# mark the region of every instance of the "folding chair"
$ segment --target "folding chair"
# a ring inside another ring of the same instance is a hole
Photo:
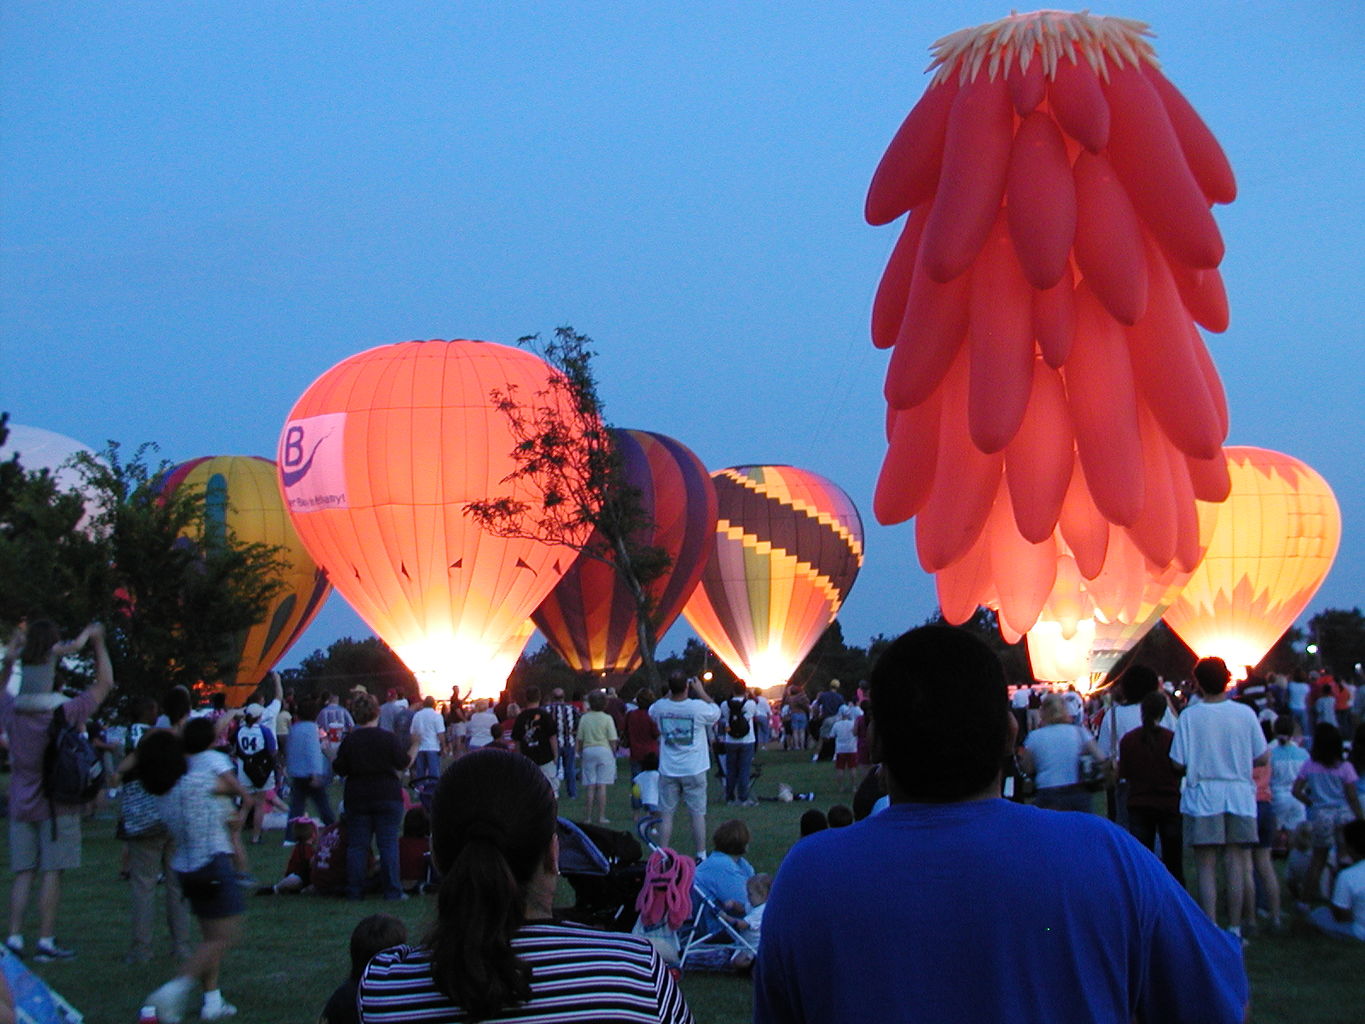
[[[757,947],[744,931],[735,926],[713,898],[692,880],[692,870],[685,873],[689,880],[688,893],[691,903],[691,911],[676,932],[679,969],[726,970],[747,968],[757,954]],[[637,833],[656,855],[661,852],[691,862],[692,858],[666,850],[657,844],[658,816],[649,816],[637,822]]]

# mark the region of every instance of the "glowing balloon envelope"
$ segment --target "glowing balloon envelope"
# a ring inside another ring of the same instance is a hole
[[[1167,622],[1200,657],[1220,656],[1236,675],[1255,666],[1301,614],[1322,583],[1336,555],[1341,537],[1340,509],[1328,484],[1316,471],[1291,456],[1255,447],[1226,447],[1233,490],[1219,516],[1206,557],[1164,616]]]
[[[660,638],[673,623],[696,586],[710,550],[717,516],[715,487],[703,464],[690,449],[669,437],[649,431],[614,429],[612,433],[626,483],[640,491],[642,511],[655,527],[642,543],[665,550],[672,560],[668,572],[653,584],[655,636]],[[611,565],[584,553],[532,616],[537,627],[566,662],[576,670],[629,675],[641,662],[638,642],[636,603],[630,591]]]
[[[233,676],[224,679],[230,707],[243,704],[260,682],[312,622],[332,590],[326,576],[310,556],[291,523],[280,492],[274,461],[252,456],[219,456],[193,459],[174,468],[161,484],[164,491],[186,488],[204,495],[206,523],[205,543],[211,545],[226,532],[245,543],[258,543],[279,548],[281,589],[260,621],[238,638],[235,652],[238,662]]]
[[[86,513],[76,527],[83,530],[90,519],[100,511],[97,498],[86,491],[83,475],[71,464],[75,455],[84,454],[94,457],[96,453],[87,446],[75,440],[45,429],[11,423],[7,424],[8,435],[0,451],[0,460],[7,460],[17,453],[21,465],[28,473],[48,469],[58,491],[80,491],[86,498]]]
[[[496,696],[506,680],[505,646],[577,557],[571,546],[493,536],[464,513],[467,503],[505,497],[538,508],[543,495],[528,481],[505,482],[518,466],[511,455],[517,443],[506,414],[490,397],[495,390],[512,396],[525,409],[564,401],[549,385],[555,370],[530,352],[484,341],[412,341],[376,348],[344,360],[314,381],[289,414],[279,445],[280,480],[290,515],[305,545],[349,603],[413,671],[425,693],[446,697],[454,686],[475,696]],[[570,409],[558,408],[567,422],[574,421]]]
[[[739,466],[712,473],[719,504],[712,551],[699,584],[683,611],[690,625],[736,675],[754,687],[767,688],[785,683],[836,616],[863,563],[862,521],[850,498],[832,482],[812,472],[788,466]]]
[[[1233,175],[1213,135],[1157,67],[1144,25],[1121,19],[1043,10],[952,34],[935,45],[935,78],[893,139],[869,185],[867,221],[881,225],[909,213],[874,300],[871,331],[876,345],[893,350],[885,378],[888,447],[873,506],[879,521],[889,524],[915,517],[920,565],[936,575],[959,567],[952,588],[961,602],[984,605],[995,581],[1012,629],[1025,633],[1036,619],[1059,556],[1074,552],[1086,580],[1100,573],[1110,525],[1123,530],[1154,566],[1193,569],[1199,539],[1195,500],[1222,501],[1228,480],[1219,450],[1229,428],[1223,389],[1195,323],[1218,332],[1227,326],[1227,303],[1217,268],[1224,246],[1208,206],[1235,198]],[[994,581],[991,567],[1007,563],[1009,579]]]

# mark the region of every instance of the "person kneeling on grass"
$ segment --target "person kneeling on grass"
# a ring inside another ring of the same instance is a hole
[[[143,1005],[154,1006],[161,1024],[179,1024],[196,982],[204,989],[200,1019],[219,1020],[235,1015],[237,1008],[223,1000],[219,987],[219,971],[223,955],[238,938],[245,903],[233,861],[233,843],[227,824],[232,815],[226,798],[243,795],[232,772],[218,772],[216,760],[203,757],[214,740],[215,730],[212,720],[200,717],[186,722],[183,739],[168,731],[147,734],[139,748],[139,767],[144,788],[159,799],[159,811],[176,845],[170,862],[202,930],[202,941],[175,977],[148,996]]]
[[[1357,819],[1346,824],[1341,830],[1344,845],[1349,848],[1354,861],[1351,866],[1340,871],[1334,885],[1330,907],[1319,907],[1313,910],[1310,916],[1312,923],[1326,934],[1336,937],[1365,941],[1365,820]]]

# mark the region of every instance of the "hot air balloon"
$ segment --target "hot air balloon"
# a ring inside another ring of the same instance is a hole
[[[746,466],[727,468],[712,474],[719,504],[712,550],[699,583],[683,613],[700,637],[738,677],[755,687],[770,688],[784,684],[834,619],[858,573],[863,559],[863,535],[860,515],[849,497],[832,482],[814,473],[789,466]]]
[[[666,632],[695,588],[710,549],[716,521],[716,490],[703,464],[691,450],[674,439],[649,431],[613,429],[611,433],[615,449],[620,458],[624,482],[640,492],[642,513],[654,527],[639,543],[665,551],[672,560],[667,573],[651,586],[654,603],[653,627],[656,639]],[[610,564],[586,552],[582,554],[532,616],[538,629],[574,670],[628,676],[641,662],[637,628],[637,604],[629,588]],[[607,549],[590,539],[589,551]]]
[[[1236,675],[1256,665],[1302,613],[1324,579],[1336,555],[1341,537],[1341,513],[1330,487],[1320,475],[1297,458],[1260,448],[1237,446],[1225,448],[1232,482],[1231,493],[1219,516],[1206,557],[1166,613],[1165,620],[1200,657],[1219,656]]]
[[[87,489],[82,473],[71,464],[74,457],[82,453],[95,458],[95,452],[87,446],[75,440],[45,429],[12,423],[5,425],[8,434],[0,450],[0,460],[7,460],[16,455],[25,471],[34,472],[47,469],[59,491],[81,491],[86,500],[86,514],[76,526],[84,531],[91,519],[102,511],[101,498]]]
[[[223,680],[230,707],[244,704],[266,674],[311,624],[332,590],[325,573],[314,562],[291,524],[279,488],[274,461],[255,456],[219,456],[194,459],[174,467],[161,483],[164,491],[187,488],[204,494],[206,545],[228,533],[244,543],[258,543],[279,548],[281,592],[273,599],[263,619],[238,637],[235,653],[238,664],[232,676]]]
[[[1227,302],[1218,270],[1224,246],[1208,206],[1235,198],[1233,173],[1211,132],[1157,66],[1144,24],[1121,19],[1042,10],[949,35],[935,45],[935,77],[888,147],[868,189],[866,217],[880,225],[909,213],[874,300],[871,329],[875,345],[893,349],[885,382],[888,448],[873,503],[878,520],[891,525],[916,516],[916,548],[923,569],[939,574],[959,566],[953,588],[973,606],[986,603],[994,583],[1016,633],[1029,630],[1054,580],[1059,557],[1072,553],[1086,580],[1101,572],[1111,527],[1123,531],[1154,566],[1193,570],[1199,542],[1195,500],[1224,500],[1229,482],[1219,449],[1229,428],[1224,392],[1196,323],[1216,332],[1227,326]]]
[[[371,349],[340,362],[311,385],[291,410],[279,442],[279,475],[289,513],[304,544],[348,602],[413,671],[424,693],[444,697],[455,687],[473,696],[496,696],[508,674],[500,652],[571,565],[576,553],[570,546],[494,536],[466,514],[467,503],[503,498],[537,507],[544,496],[529,479],[507,479],[518,468],[512,454],[517,441],[506,413],[490,395],[496,390],[526,405],[541,403],[573,422],[560,390],[548,386],[557,371],[528,351],[480,341],[412,341]],[[581,544],[587,532],[567,538]]]

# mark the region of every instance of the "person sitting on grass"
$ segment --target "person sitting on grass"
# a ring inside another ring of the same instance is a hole
[[[839,804],[830,807],[827,817],[829,828],[834,829],[848,827],[854,823],[855,817],[852,809],[845,805]]]
[[[803,813],[799,822],[800,837],[804,838],[815,833],[825,830],[829,827],[828,819],[823,811],[813,808]]]
[[[1340,871],[1334,885],[1330,907],[1318,907],[1311,912],[1310,919],[1317,928],[1330,936],[1365,942],[1365,820],[1357,819],[1346,824],[1341,830],[1343,843],[1348,849],[1354,861],[1351,866]]]
[[[311,862],[315,853],[318,834],[318,822],[307,816],[292,819],[287,823],[296,837],[282,878],[272,886],[263,887],[257,891],[257,895],[294,894],[305,891],[311,884]]]
[[[743,919],[750,909],[746,889],[747,880],[754,875],[755,870],[745,857],[752,838],[749,828],[741,819],[731,819],[718,826],[712,837],[714,852],[698,865],[694,881],[699,889],[711,898],[730,923]],[[710,931],[720,926],[708,909],[703,916],[703,925]]]
[[[333,991],[318,1019],[318,1024],[358,1024],[356,995],[361,976],[371,960],[382,951],[406,943],[408,936],[406,925],[395,916],[380,913],[371,915],[358,922],[352,931],[349,942],[350,972],[346,980]]]
[[[647,1020],[665,1024],[691,1024],[693,1017],[678,986],[647,939],[559,924],[552,915],[558,875],[557,803],[552,785],[536,764],[521,755],[494,748],[469,752],[446,769],[436,790],[433,806],[432,858],[441,876],[433,925],[420,945],[404,945],[378,954],[361,975],[356,1001],[363,1024],[398,1024],[418,1020]]]

